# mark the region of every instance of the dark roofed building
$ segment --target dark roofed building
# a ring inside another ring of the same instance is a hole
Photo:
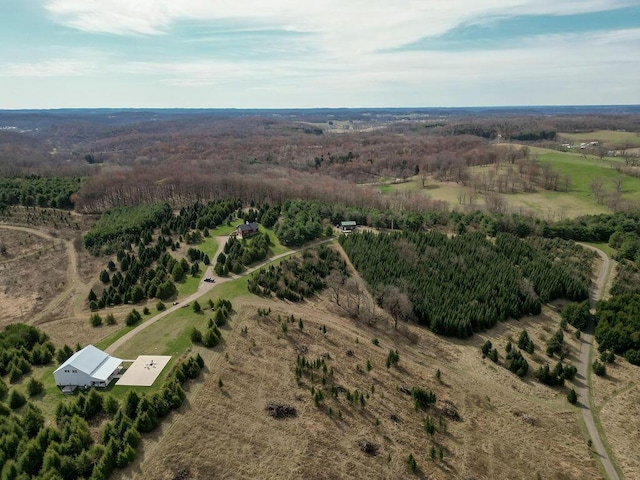
[[[340,228],[342,232],[349,232],[353,231],[356,227],[357,225],[355,221],[342,221],[340,225]]]
[[[251,237],[259,232],[259,227],[257,223],[251,222],[252,223],[247,223],[239,225],[236,230],[237,235],[243,238]]]

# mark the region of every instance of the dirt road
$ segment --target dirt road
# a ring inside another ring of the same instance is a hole
[[[590,438],[592,442],[592,447],[603,466],[609,480],[619,480],[620,478],[609,455],[604,447],[602,439],[596,426],[592,410],[591,397],[589,393],[589,380],[590,358],[593,341],[594,327],[591,323],[589,327],[581,336],[581,348],[579,358],[576,387],[576,391],[578,395],[578,404],[581,408],[584,421]],[[603,260],[590,298],[591,314],[595,313],[596,302],[602,298],[610,269],[610,261],[608,257],[602,250],[586,245],[582,245],[586,248],[596,251]]]
[[[67,277],[66,288],[53,298],[43,309],[33,316],[29,322],[30,324],[37,325],[51,312],[66,300],[79,294],[87,290],[86,286],[78,274],[78,261],[76,252],[72,242],[59,238],[54,237],[40,230],[16,225],[0,224],[0,228],[26,232],[51,241],[53,246],[56,243],[64,245],[68,260],[66,276]]]

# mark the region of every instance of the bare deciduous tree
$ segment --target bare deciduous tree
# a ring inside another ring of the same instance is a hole
[[[331,291],[334,299],[337,305],[340,306],[340,297],[341,293],[344,288],[346,276],[337,270],[332,270],[326,278],[326,282],[328,287]]]
[[[407,294],[402,291],[396,286],[390,285],[386,285],[382,290],[380,301],[382,307],[391,314],[394,319],[394,325],[397,329],[398,320],[402,319],[407,321],[413,318],[413,306]]]

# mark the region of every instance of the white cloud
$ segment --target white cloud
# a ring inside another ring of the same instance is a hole
[[[302,2],[298,0],[99,0],[46,0],[46,8],[58,22],[78,30],[125,35],[155,35],[164,33],[175,23],[191,20],[206,21],[232,21],[253,24],[259,23],[272,28],[316,33],[321,46],[334,54],[359,54],[403,45],[427,36],[441,34],[464,22],[469,23],[480,22],[487,17],[529,14],[566,14],[599,11],[638,3],[631,0],[397,0],[325,0],[321,2]]]
[[[577,35],[573,34],[534,38],[517,48],[467,52],[405,51],[388,54],[371,53],[355,57],[349,64],[331,62],[330,57],[289,60],[285,59],[260,62],[241,61],[137,62],[126,63],[120,67],[124,73],[143,77],[177,92],[190,86],[210,95],[202,100],[214,101],[209,105],[245,107],[322,106],[453,106],[499,104],[559,104],[636,103],[640,101],[640,91],[629,86],[639,82],[637,67],[628,68],[630,60],[638,57],[640,49],[640,28],[614,32]],[[621,69],[625,69],[625,75],[616,74]]]
[[[503,15],[581,13],[623,6],[630,2],[611,0],[446,0],[325,0],[321,2],[237,0],[42,0],[58,23],[87,32],[154,37],[131,40],[131,48],[122,49],[123,42],[101,37],[94,43],[89,35],[85,51],[74,45],[51,43],[50,48],[43,45],[38,58],[21,55],[21,62],[0,64],[0,87],[18,94],[32,105],[62,106],[240,107],[442,106],[532,104],[640,103],[640,29],[581,34],[545,35],[521,39],[510,48],[463,51],[409,51],[395,48],[426,36],[440,34],[463,23],[475,23]],[[212,26],[227,31],[259,31],[280,30],[311,33],[288,42],[281,34],[271,40],[247,42],[237,50],[224,50],[236,37],[219,35]],[[200,35],[189,38],[172,36],[181,22],[196,23]],[[284,48],[283,54],[272,55],[277,48]],[[165,51],[159,45],[172,46]],[[47,85],[64,85],[58,89]]]
[[[86,76],[94,73],[94,66],[90,63],[84,61],[71,59],[56,59],[38,62],[5,64],[0,70],[0,76],[13,77],[47,77],[80,76]]]

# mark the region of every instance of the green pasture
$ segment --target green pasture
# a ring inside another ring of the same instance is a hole
[[[584,156],[580,154],[564,152],[540,148],[532,147],[530,152],[538,154],[538,159],[541,164],[550,163],[556,171],[563,175],[569,175],[571,179],[571,185],[569,194],[575,194],[585,199],[595,203],[590,185],[594,178],[601,178],[605,181],[604,188],[610,190],[612,186],[611,182],[613,178],[622,176],[624,180],[622,191],[623,197],[632,200],[640,200],[640,178],[630,176],[617,172],[610,161],[592,156]]]
[[[619,147],[628,145],[635,146],[640,146],[640,134],[636,132],[617,131],[605,130],[599,130],[599,131],[580,133],[557,133],[562,138],[572,142],[586,142],[597,141],[604,146]]]
[[[548,219],[572,218],[583,215],[610,212],[606,206],[597,203],[590,186],[595,178],[603,179],[605,191],[613,191],[613,178],[623,177],[622,196],[624,200],[640,201],[640,179],[620,173],[613,168],[617,159],[601,159],[595,156],[534,147],[530,147],[530,153],[536,154],[540,164],[551,164],[554,170],[562,176],[568,175],[571,179],[569,192],[539,189],[535,192],[506,193],[502,195],[510,207],[522,209]],[[412,192],[427,196],[434,200],[446,201],[454,208],[460,206],[459,193],[466,194],[468,203],[468,188],[452,182],[440,182],[430,179],[424,188],[420,178],[414,177],[404,183],[388,185],[379,189],[386,194]],[[473,175],[496,168],[492,165],[470,168]],[[479,195],[475,200],[475,205],[482,206],[484,202],[483,196]],[[504,173],[512,165],[502,164],[500,168]]]
[[[139,355],[169,355],[173,357],[180,356],[191,345],[190,332],[193,326],[203,330],[212,314],[206,301],[202,298],[197,300],[203,310],[199,313],[195,313],[191,304],[187,304],[162,318],[140,332],[115,351],[113,356],[126,359],[135,359]]]

